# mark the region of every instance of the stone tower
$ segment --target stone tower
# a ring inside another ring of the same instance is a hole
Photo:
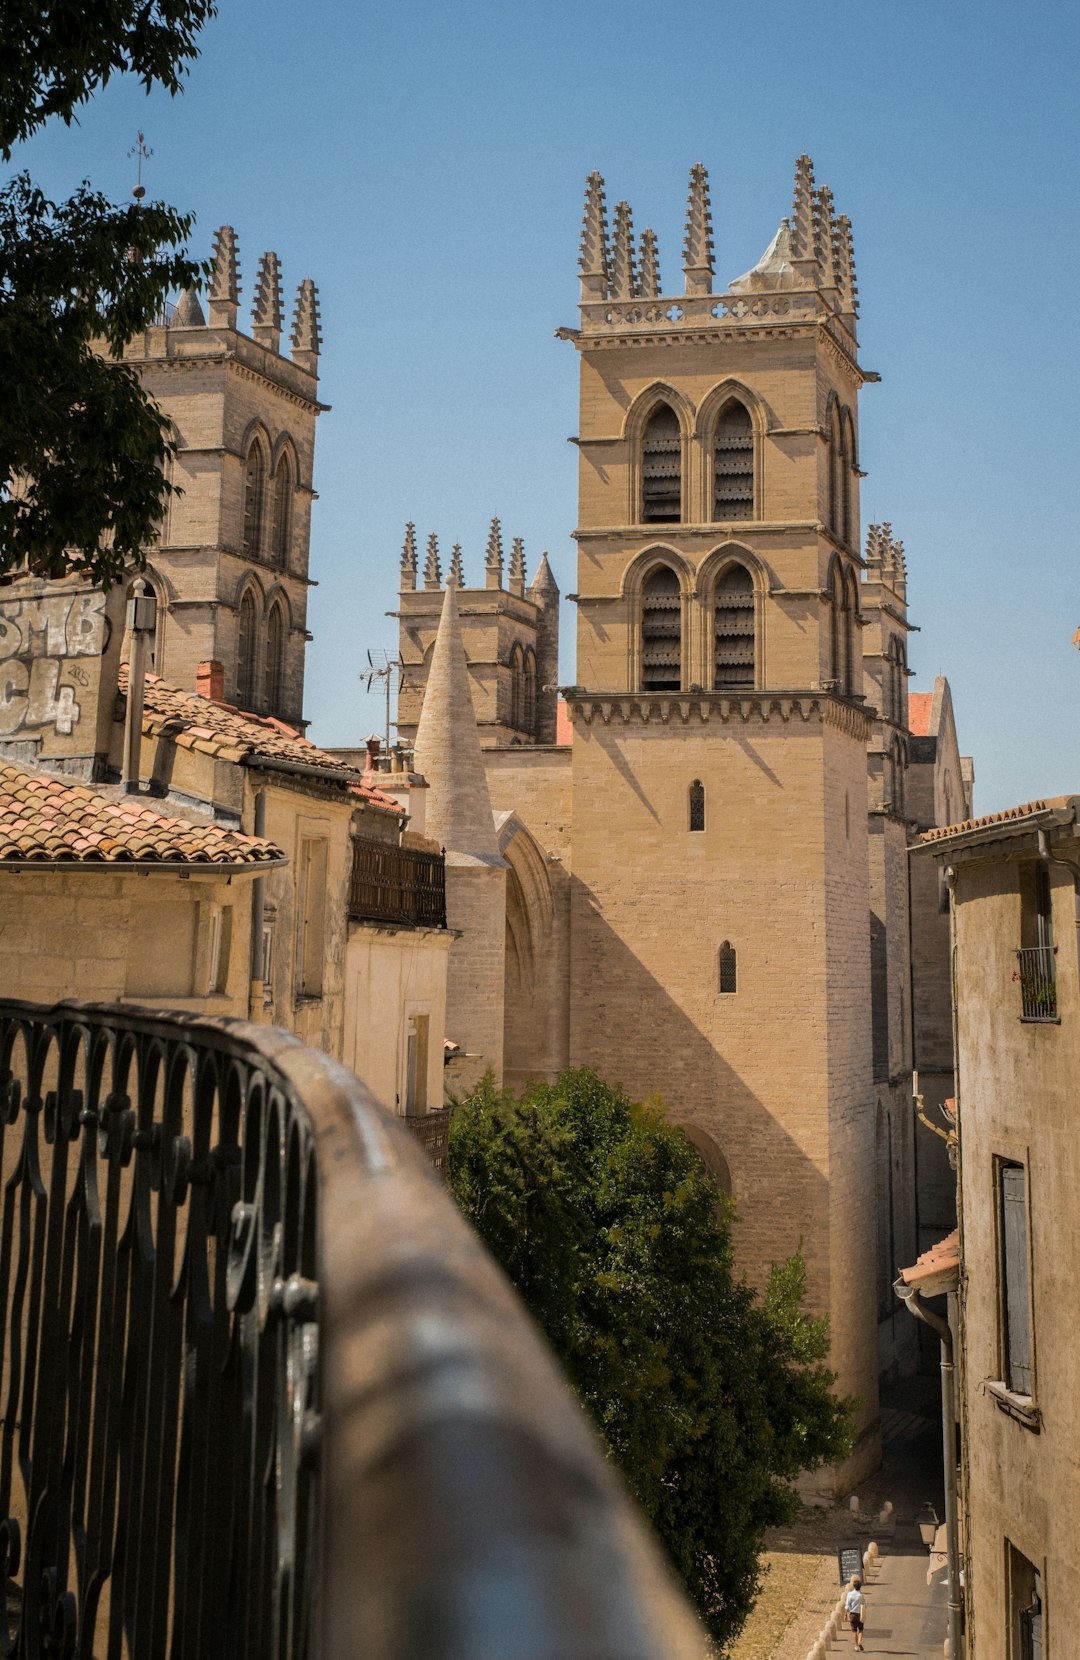
[[[447,580],[458,588],[458,611],[483,745],[549,745],[555,743],[558,669],[559,591],[544,552],[532,582],[528,583],[523,539],[514,538],[507,563],[500,520],[493,518],[487,539],[483,587],[466,587],[461,546],[454,544]],[[421,569],[414,525],[406,526],[400,573],[399,649],[403,665],[397,724],[399,739],[408,745],[414,740],[443,607],[442,566],[437,535],[429,535]]]
[[[129,345],[125,356],[171,421],[177,452],[171,475],[184,494],[173,497],[147,572],[159,603],[153,669],[179,684],[195,690],[197,678],[220,699],[297,724],[302,721],[312,479],[320,342],[317,290],[309,279],[299,285],[287,354],[282,353],[283,313],[278,255],[263,254],[257,274],[250,335],[238,327],[240,285],[236,234],[228,225],[217,232],[206,313],[194,291],[183,294],[172,313]]]
[[[804,155],[797,163],[792,211],[755,267],[717,291],[707,172],[691,170],[681,294],[664,289],[655,234],[635,238],[630,207],[619,202],[609,229],[602,178],[589,177],[581,242],[581,326],[558,331],[580,352],[577,684],[565,693],[573,725],[570,1060],[593,1065],[639,1098],[659,1092],[739,1202],[738,1251],[753,1278],[803,1244],[813,1306],[831,1317],[833,1366],[842,1392],[860,1396],[859,1442],[839,1481],[854,1481],[877,1463],[874,1138],[868,932],[867,747],[871,723],[863,699],[860,585],[858,390],[870,376],[859,366],[852,232]]]

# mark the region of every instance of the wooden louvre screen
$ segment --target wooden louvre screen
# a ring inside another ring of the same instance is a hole
[[[677,417],[670,407],[663,405],[654,413],[645,430],[642,460],[642,521],[648,523],[680,522],[681,516],[681,435]]]
[[[723,573],[717,585],[715,597],[715,646],[714,689],[753,687],[755,680],[755,619],[753,583],[749,572],[742,565],[734,565]]]
[[[742,404],[733,401],[722,411],[717,424],[714,453],[714,520],[721,521],[752,518],[754,509],[754,442],[752,421],[748,412]]]

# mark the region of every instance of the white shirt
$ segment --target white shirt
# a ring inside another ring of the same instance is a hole
[[[861,1617],[863,1606],[863,1596],[861,1590],[853,1588],[848,1591],[845,1600],[845,1610],[849,1613],[858,1613]]]

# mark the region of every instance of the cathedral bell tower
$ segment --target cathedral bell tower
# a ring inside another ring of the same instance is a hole
[[[829,1316],[840,1391],[861,1397],[860,1438],[840,1481],[856,1480],[876,1463],[875,1229],[868,926],[867,760],[870,719],[863,701],[860,604],[858,392],[869,376],[859,365],[852,228],[803,155],[796,164],[793,209],[756,265],[718,292],[707,171],[691,170],[681,294],[664,288],[655,233],[635,235],[629,205],[619,201],[609,227],[602,177],[588,178],[580,260],[581,326],[558,331],[580,354],[577,682],[565,692],[573,729],[571,1062],[591,1064],[641,1098],[657,1092],[737,1198],[739,1257],[755,1280],[802,1244],[812,1305]]]

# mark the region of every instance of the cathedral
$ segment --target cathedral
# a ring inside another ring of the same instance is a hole
[[[575,684],[557,686],[558,592],[545,555],[531,583],[520,539],[505,566],[502,527],[493,521],[480,586],[470,586],[455,546],[444,588],[437,536],[422,559],[410,524],[401,561],[399,735],[425,788],[425,832],[446,848],[448,923],[462,932],[449,961],[447,1030],[463,1050],[459,1086],[489,1068],[510,1087],[587,1064],[637,1098],[660,1097],[738,1208],[737,1252],[752,1280],[801,1245],[813,1308],[829,1314],[838,1389],[859,1399],[858,1441],[846,1468],[826,1478],[850,1486],[878,1462],[878,1376],[911,1368],[910,1334],[891,1318],[891,1279],[917,1239],[919,1158],[911,1100],[914,1047],[911,940],[922,924],[909,902],[907,574],[903,549],[886,523],[860,530],[860,389],[879,377],[860,363],[852,228],[804,155],[797,160],[792,208],[756,265],[723,286],[716,283],[708,173],[691,169],[680,293],[663,284],[655,232],[636,232],[625,200],[609,216],[600,174],[588,177],[580,255],[580,323],[557,332],[580,356]],[[946,952],[923,952],[921,1001],[948,1000]]]

